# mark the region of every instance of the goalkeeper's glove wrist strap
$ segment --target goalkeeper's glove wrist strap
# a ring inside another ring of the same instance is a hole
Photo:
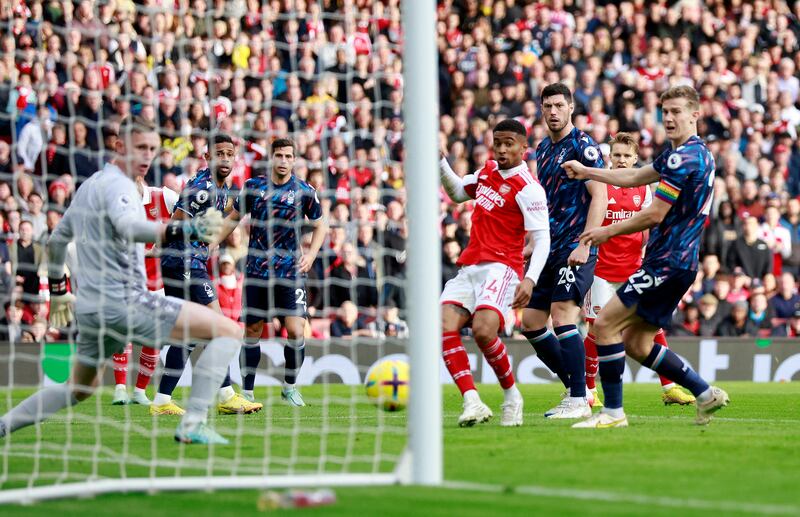
[[[52,295],[62,295],[67,293],[67,279],[66,274],[60,278],[48,278],[49,290]]]

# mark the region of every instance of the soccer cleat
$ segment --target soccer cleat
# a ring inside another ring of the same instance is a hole
[[[149,407],[149,411],[152,416],[168,415],[172,415],[181,416],[185,414],[185,410],[181,408],[173,402],[171,400],[168,404],[159,405],[151,404]]]
[[[602,402],[599,396],[597,389],[588,390],[591,392],[593,398],[593,402],[591,404],[592,408],[600,408],[604,407]]]
[[[151,401],[149,400],[144,392],[135,391],[131,400],[133,404],[149,406],[151,405]]]
[[[588,418],[592,416],[592,409],[585,397],[579,402],[574,402],[569,399],[571,398],[566,398],[556,407],[554,412],[550,414],[547,418],[552,419],[567,419]]]
[[[462,414],[458,417],[458,425],[461,427],[469,427],[473,426],[477,423],[483,423],[492,418],[493,414],[488,406],[478,399],[478,400],[469,402],[464,401]]]
[[[710,421],[714,413],[723,407],[728,405],[730,401],[728,394],[723,390],[717,387],[711,386],[711,398],[704,402],[697,401],[697,414],[695,422],[698,425],[707,425]]]
[[[187,432],[183,432],[180,424],[177,428],[174,437],[175,441],[187,444],[208,444],[225,445],[229,444],[229,440],[228,440],[212,429],[207,424],[203,423],[198,426],[195,430]]]
[[[694,396],[684,391],[679,386],[674,386],[668,390],[663,392],[661,396],[664,405],[678,404],[681,405],[690,405],[696,402],[696,400]]]
[[[126,405],[131,403],[131,400],[129,396],[126,388],[122,387],[117,387],[114,392],[114,396],[112,400],[112,405]]]
[[[237,393],[226,402],[218,404],[217,408],[220,415],[241,414],[250,414],[258,412],[263,408],[263,404],[249,401],[241,395]]]
[[[601,411],[582,421],[572,425],[572,428],[589,428],[600,429],[620,427],[628,427],[628,422],[626,416],[624,415],[620,418],[615,418],[609,414]]]
[[[523,398],[520,395],[512,400],[504,402],[501,406],[502,413],[500,426],[507,427],[521,426],[523,422]]]
[[[569,391],[564,391],[561,396],[561,400],[558,405],[545,412],[544,415],[547,419],[553,414],[559,411],[563,404],[569,401]]]
[[[247,401],[251,402],[255,402],[255,399],[254,394],[243,391],[241,394],[242,398],[243,396]]]
[[[307,406],[306,405],[298,389],[294,388],[290,388],[288,389],[282,389],[281,394],[281,398],[287,402],[290,406],[301,407]]]

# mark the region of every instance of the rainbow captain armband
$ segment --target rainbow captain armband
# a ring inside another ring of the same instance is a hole
[[[670,204],[670,205],[674,204],[678,197],[681,191],[681,189],[675,186],[665,179],[661,179],[655,192],[655,196]]]

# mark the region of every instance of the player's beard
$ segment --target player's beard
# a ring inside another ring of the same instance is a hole
[[[559,122],[560,125],[557,127],[553,127],[551,126],[549,121],[547,121],[547,126],[550,132],[554,134],[559,133],[566,127],[568,118],[564,120]]]

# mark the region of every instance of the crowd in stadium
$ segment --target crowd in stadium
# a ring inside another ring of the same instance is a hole
[[[403,164],[402,63],[399,0],[176,1],[88,0],[65,2],[15,0],[1,3],[0,24],[0,220],[7,239],[0,246],[0,282],[6,295],[4,329],[8,338],[35,341],[58,337],[59,330],[46,327],[47,305],[39,290],[44,246],[78,185],[110,158],[109,142],[121,117],[135,113],[158,123],[163,147],[146,181],[178,191],[202,167],[209,128],[238,136],[240,153],[231,181],[238,188],[249,176],[267,173],[270,141],[291,135],[297,145],[296,175],[321,191],[330,211],[331,231],[308,282],[313,335],[403,335],[406,226]],[[800,115],[800,2],[720,0],[599,1],[447,0],[438,3],[440,127],[453,169],[461,176],[478,168],[491,156],[491,128],[505,117],[515,117],[529,129],[530,155],[544,135],[537,95],[546,84],[561,81],[575,94],[575,125],[603,144],[620,130],[639,135],[640,163],[649,163],[669,145],[660,122],[658,96],[668,85],[689,84],[701,93],[700,132],[716,158],[715,196],[702,254],[702,272],[674,318],[673,336],[797,336],[800,332],[800,297],[796,291],[800,266],[800,145],[796,144]],[[443,282],[456,274],[455,261],[470,236],[470,209],[452,205],[442,193]],[[247,237],[240,228],[223,244],[216,273],[220,286],[241,286],[241,268],[247,252]],[[219,298],[236,304],[236,288]]]

